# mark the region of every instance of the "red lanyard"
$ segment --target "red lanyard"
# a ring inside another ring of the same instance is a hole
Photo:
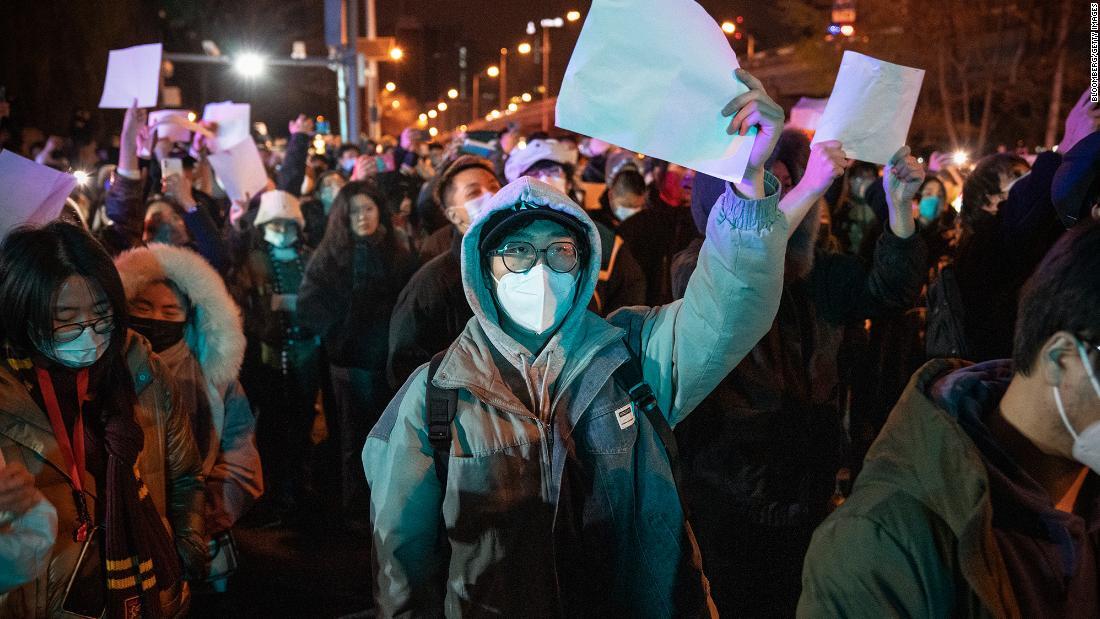
[[[86,470],[84,432],[82,416],[83,405],[87,399],[88,379],[88,369],[82,369],[77,373],[76,380],[78,407],[71,440],[66,428],[54,388],[48,372],[41,368],[35,368],[39,385],[56,441],[69,470],[69,475],[72,481],[74,499],[77,504],[78,526],[74,534],[75,541],[85,541],[90,519],[83,493],[84,486],[83,481]]]

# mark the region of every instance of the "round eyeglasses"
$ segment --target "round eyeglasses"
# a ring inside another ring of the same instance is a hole
[[[96,319],[77,323],[73,323],[60,326],[53,329],[53,338],[56,343],[67,343],[75,340],[80,337],[86,328],[91,328],[95,333],[103,335],[111,333],[115,327],[115,323],[113,315],[108,315]]]
[[[505,266],[510,272],[520,274],[525,273],[531,269],[537,264],[539,254],[544,254],[547,266],[552,270],[559,273],[570,273],[577,267],[579,260],[579,254],[578,249],[574,243],[566,241],[555,242],[543,249],[536,249],[530,242],[518,241],[505,243],[500,249],[488,252],[489,256],[501,256]]]

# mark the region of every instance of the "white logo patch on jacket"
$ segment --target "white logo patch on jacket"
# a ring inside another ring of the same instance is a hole
[[[614,413],[620,429],[625,430],[635,423],[635,418],[633,408],[633,403],[628,403],[628,404],[616,410]]]

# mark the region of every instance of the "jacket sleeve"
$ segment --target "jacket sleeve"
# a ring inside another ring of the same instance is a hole
[[[693,410],[756,344],[771,327],[779,305],[789,224],[778,208],[780,183],[769,173],[765,174],[766,197],[756,200],[738,198],[729,184],[710,213],[706,237],[700,250],[696,269],[690,279],[683,299],[661,307],[623,310],[611,317],[611,323],[627,328],[633,346],[637,345],[647,383],[653,388],[661,409],[673,427]]]
[[[346,284],[341,283],[343,270],[323,253],[317,252],[310,261],[298,294],[298,316],[300,323],[311,332],[326,337],[331,329],[341,326],[350,308],[350,281]]]
[[[310,136],[305,133],[294,133],[290,137],[286,147],[285,157],[282,165],[277,172],[276,185],[278,189],[288,192],[295,196],[300,196],[307,163],[308,150],[310,143]]]
[[[924,556],[933,546],[930,532],[926,531],[927,537],[912,537],[913,530],[904,535],[864,516],[834,516],[816,530],[804,563],[802,590],[797,612],[799,618],[865,617],[871,619],[886,617],[946,617],[952,615],[953,592],[949,574],[944,570],[922,570],[920,566],[929,566],[936,557]]]
[[[212,266],[224,276],[228,269],[230,261],[228,245],[218,229],[213,219],[204,205],[200,204],[192,211],[184,214],[183,218],[186,227],[193,240],[197,252]]]
[[[925,271],[927,250],[922,236],[916,233],[905,239],[899,238],[886,226],[876,245],[871,270],[867,270],[863,263],[855,257],[843,255],[825,257],[813,274],[814,294],[819,310],[826,319],[835,324],[841,324],[873,317],[890,310],[904,310],[914,307],[927,275]]]
[[[616,245],[622,244],[618,250],[613,269],[609,276],[610,291],[609,298],[604,301],[604,312],[609,314],[620,308],[644,305],[646,300],[647,282],[645,275],[639,263],[625,243],[620,241],[621,237],[616,236]]]
[[[101,242],[112,256],[134,247],[140,245],[144,226],[144,210],[143,187],[141,179],[131,179],[117,172],[105,199],[106,214],[110,223],[99,232]]]
[[[367,439],[362,454],[365,474],[370,488],[371,516],[374,536],[373,545],[376,560],[375,593],[381,617],[419,617],[443,615],[444,589],[447,557],[440,549],[438,537],[441,529],[443,492],[435,472],[432,447],[428,439],[425,418],[427,368],[423,365],[405,384],[387,408]]]
[[[1028,246],[1040,236],[1046,227],[1057,221],[1057,214],[1054,208],[1051,196],[1051,185],[1062,159],[1060,154],[1053,152],[1045,152],[1038,155],[1029,173],[1019,179],[1013,186],[1005,200],[998,206],[998,213],[1002,222],[1003,241],[1009,250],[1015,247]]]
[[[155,358],[152,362],[154,372],[165,389],[166,411],[165,447],[168,518],[174,534],[177,551],[182,559],[185,571],[189,579],[200,579],[205,577],[209,562],[204,523],[204,501],[202,464],[190,422],[190,411],[183,410],[174,385],[162,364]]]
[[[263,493],[263,480],[261,464],[255,441],[255,419],[239,381],[225,388],[223,395],[225,410],[225,419],[222,431],[218,458],[205,479],[206,509],[206,528],[213,535],[231,528]]]

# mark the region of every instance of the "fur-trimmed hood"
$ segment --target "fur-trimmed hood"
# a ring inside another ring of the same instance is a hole
[[[189,249],[151,242],[147,247],[140,247],[120,254],[115,261],[129,301],[149,284],[162,280],[169,280],[187,296],[191,309],[184,335],[185,341],[199,363],[207,379],[216,386],[223,386],[237,379],[243,360],[246,342],[243,330],[240,309],[231,297],[221,276],[197,253]]]

